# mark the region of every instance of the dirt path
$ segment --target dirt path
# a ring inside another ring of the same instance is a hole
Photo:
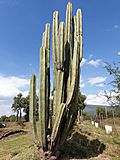
[[[4,138],[13,136],[20,135],[26,133],[26,132],[22,130],[18,130],[6,129],[0,129],[0,140],[4,139]]]

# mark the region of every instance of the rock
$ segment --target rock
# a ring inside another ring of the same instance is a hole
[[[95,122],[95,127],[98,128],[99,128],[99,123],[97,122]]]
[[[94,125],[94,121],[91,121],[91,124]]]
[[[105,130],[107,134],[111,134],[112,132],[112,126],[106,125],[105,126]]]

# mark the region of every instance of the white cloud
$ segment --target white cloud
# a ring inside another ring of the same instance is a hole
[[[29,94],[29,91],[25,91],[23,92],[24,91],[21,92],[24,98],[25,97]]]
[[[84,58],[83,57],[80,65],[83,66],[87,61],[88,60]]]
[[[83,88],[85,87],[85,83],[83,81],[82,76],[80,76],[80,87]]]
[[[116,54],[118,54],[119,57],[120,55],[120,51]]]
[[[90,60],[93,56],[93,54],[90,54],[88,59]]]
[[[103,64],[102,60],[100,59],[96,59],[98,60],[91,60],[87,63],[90,65],[95,66],[93,67],[97,67],[102,64]]]
[[[114,29],[118,29],[120,27],[117,25],[118,24],[114,25]]]
[[[0,105],[0,116],[3,115],[9,115],[13,114],[12,110],[11,109],[12,103],[10,99],[10,102],[8,104],[2,103]]]
[[[85,86],[85,83],[82,83],[81,81],[80,86],[82,88],[86,87]]]
[[[94,67],[97,67],[101,65],[104,66],[104,61],[103,63],[102,59],[95,59],[97,60],[92,59],[90,59],[94,56],[91,54],[88,59],[83,58],[81,64],[80,65],[82,66],[86,64],[90,65]]]
[[[99,77],[93,77],[88,79],[88,83],[90,83],[92,85],[98,84],[106,81],[107,77],[97,76]]]
[[[12,102],[12,98],[7,98],[9,99],[2,99],[4,100],[0,99],[0,116],[3,115],[8,115],[13,114],[13,113],[11,109]]]
[[[17,95],[18,93],[22,93],[24,97],[25,96],[28,94],[29,79],[22,78],[14,76],[5,76],[1,74],[0,75],[0,115],[7,114],[5,115],[12,114],[11,107],[13,101],[13,97]]]
[[[90,105],[109,105],[105,96],[102,95],[100,91],[97,95],[93,94],[87,95],[87,98],[85,102]]]
[[[106,85],[104,83],[100,83],[95,85],[98,87],[104,87]]]
[[[8,77],[4,76],[0,76],[0,98],[12,97],[19,93],[23,89],[27,86],[29,85],[29,80],[27,79],[17,77],[13,76]]]

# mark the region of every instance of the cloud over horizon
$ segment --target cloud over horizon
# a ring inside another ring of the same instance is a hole
[[[0,75],[0,98],[2,99],[15,96],[16,95],[22,91],[22,89],[23,89],[28,86],[29,86],[29,79],[21,78],[14,76],[4,76]]]
[[[15,76],[5,76],[1,74],[0,75],[0,115],[6,114],[10,114],[12,113],[11,108],[12,103],[13,99],[13,97],[20,93],[24,94],[22,95],[25,96],[27,95],[29,91],[28,92],[29,88],[28,90],[29,84],[29,79],[22,78]]]
[[[100,92],[97,94],[91,94],[87,95],[87,98],[85,102],[87,103],[85,104],[92,105],[98,105],[109,106],[109,105],[105,96],[104,96],[102,91],[98,91]]]

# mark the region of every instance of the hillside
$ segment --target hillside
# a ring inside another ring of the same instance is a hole
[[[86,105],[85,110],[84,108],[84,112],[91,114],[96,114],[96,108],[98,107],[107,108],[105,109],[110,109],[110,106],[98,105]]]
[[[75,125],[71,135],[66,142],[64,149],[62,152],[62,156],[61,156],[60,160],[78,160],[82,159],[97,160],[119,160],[120,158],[120,119],[116,119],[116,128],[113,128],[113,132],[112,135],[107,135],[105,134],[105,130],[98,128],[94,128],[89,121],[85,121],[78,125]],[[26,126],[21,130],[28,131],[24,134],[20,135],[18,135],[6,138],[0,141],[0,160],[37,160],[38,156],[37,152],[34,148],[32,137],[28,127],[29,126],[27,123]],[[14,124],[15,125],[10,126],[6,129],[20,129],[22,128],[18,126]],[[107,124],[112,124],[112,120],[110,119],[105,122]],[[116,130],[117,127],[117,132]]]

